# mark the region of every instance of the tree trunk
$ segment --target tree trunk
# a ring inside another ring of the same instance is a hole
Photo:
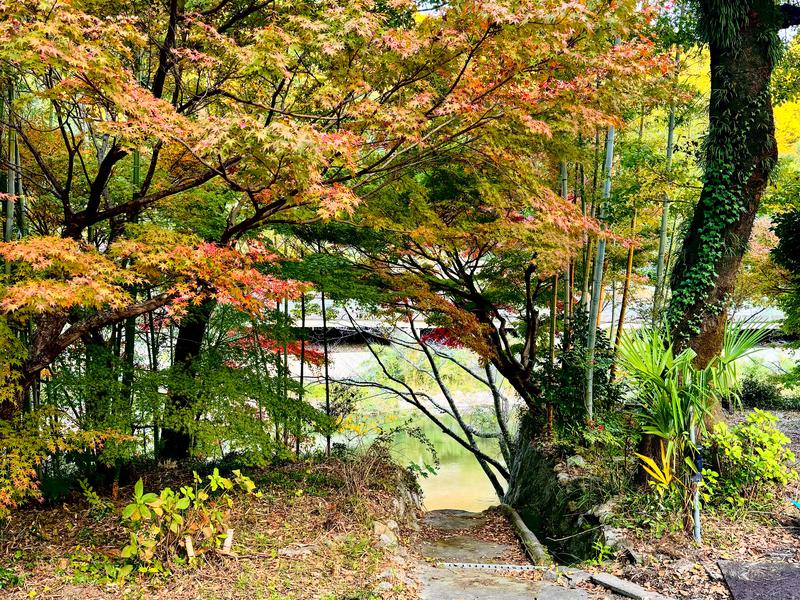
[[[202,344],[212,312],[217,304],[211,300],[207,300],[198,305],[191,305],[185,317],[181,320],[175,346],[173,368],[181,382],[169,392],[169,405],[166,416],[170,419],[169,426],[163,427],[161,434],[161,448],[158,456],[171,459],[185,459],[191,454],[192,438],[186,426],[176,425],[175,420],[184,421],[194,417],[185,411],[192,403],[190,391],[186,389],[187,382],[197,375],[197,359],[201,353]]]
[[[760,201],[777,158],[773,113],[769,88],[774,58],[780,43],[777,32],[782,23],[779,9],[772,0],[754,0],[733,4],[716,0],[701,0],[700,4],[700,23],[709,44],[711,65],[711,91],[709,131],[706,146],[703,189],[674,271],[671,284],[673,292],[668,314],[674,341],[679,348],[689,346],[697,352],[697,365],[703,368],[721,351],[730,295],[748,243]]]

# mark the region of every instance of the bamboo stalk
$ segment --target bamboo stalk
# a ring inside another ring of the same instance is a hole
[[[15,218],[15,204],[14,200],[16,189],[15,190],[16,174],[14,166],[14,157],[16,154],[16,133],[13,128],[13,124],[8,128],[7,151],[7,157],[8,163],[6,180],[5,220],[4,224],[3,237],[4,242],[10,242],[13,238],[13,230]],[[12,83],[8,90],[8,121],[12,122],[12,114],[11,105],[14,99],[14,87]],[[10,268],[10,263],[6,263],[6,271],[8,272]]]
[[[305,368],[306,336],[306,311],[305,294],[301,294],[301,346],[300,350],[299,403],[302,404],[304,400],[304,372]],[[299,459],[300,453],[300,439],[302,431],[302,423],[299,410],[297,420],[297,430],[295,436],[295,454]]]
[[[321,295],[323,330],[324,375],[325,393],[325,409],[327,417],[331,417],[330,395],[329,364],[328,333],[327,328],[326,303],[325,293],[322,290]],[[331,434],[329,429],[326,434],[326,453],[328,457],[331,453]]]
[[[605,230],[605,215],[607,204],[611,194],[612,170],[614,154],[615,132],[614,126],[610,126],[607,134],[605,164],[604,162],[605,176],[603,194],[603,201],[600,207],[599,220],[601,224],[601,234],[598,239],[597,246],[597,255],[595,261],[594,281],[589,320],[589,329],[587,337],[587,356],[585,398],[585,406],[588,420],[592,422],[594,413],[593,396],[595,349],[596,343],[596,327],[593,326],[599,317],[603,284],[602,278],[605,255],[606,241],[603,234]]]
[[[666,271],[668,264],[666,260],[666,250],[668,242],[668,224],[671,200],[667,189],[664,194],[662,204],[662,211],[659,232],[659,242],[657,258],[657,265],[656,284],[654,292],[652,322],[653,326],[658,326],[666,296]],[[667,137],[666,158],[666,171],[667,183],[670,184],[673,158],[674,137],[676,125],[676,114],[674,102],[670,106]],[[675,60],[675,76],[676,82],[680,71],[679,49],[676,49]]]

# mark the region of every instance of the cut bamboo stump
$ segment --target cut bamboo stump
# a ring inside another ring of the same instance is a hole
[[[234,529],[227,529],[226,533],[226,537],[223,543],[222,551],[228,555],[231,551],[234,533]]]
[[[185,547],[187,555],[190,559],[195,557],[195,554],[191,537],[189,536],[185,536]]]

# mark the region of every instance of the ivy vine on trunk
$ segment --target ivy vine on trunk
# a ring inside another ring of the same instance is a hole
[[[748,242],[761,198],[777,160],[774,120],[769,86],[773,68],[780,55],[781,45],[778,33],[781,28],[800,24],[800,7],[775,4],[774,0],[749,0],[738,2],[715,0],[693,0],[697,9],[700,34],[709,47],[711,66],[711,94],[709,110],[709,131],[706,139],[703,189],[672,276],[672,296],[668,315],[674,339],[678,346],[690,346],[696,351],[698,366],[705,366],[721,349],[725,325],[728,300]]]

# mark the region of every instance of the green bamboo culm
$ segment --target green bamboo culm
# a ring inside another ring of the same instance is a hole
[[[601,308],[600,304],[603,268],[605,257],[606,241],[603,235],[606,226],[604,221],[608,202],[611,195],[612,169],[614,156],[615,134],[615,129],[612,125],[608,130],[606,142],[606,153],[604,167],[605,181],[604,179],[603,197],[598,218],[601,224],[601,234],[598,239],[594,268],[594,275],[587,336],[587,355],[585,379],[585,407],[588,420],[592,421],[594,416],[593,393],[596,335],[597,329],[596,324]]]
[[[7,167],[6,181],[5,218],[3,236],[4,242],[10,242],[13,238],[15,215],[16,180],[15,157],[17,153],[16,142],[16,133],[12,124],[8,129],[7,148]],[[12,110],[12,105],[15,93],[13,83],[9,86],[8,93],[8,109],[9,122],[11,122]],[[6,270],[8,271],[10,265],[6,264]]]
[[[656,283],[653,306],[652,324],[655,328],[660,324],[663,305],[665,301],[666,287],[666,250],[668,243],[668,224],[671,200],[668,189],[664,194],[662,204],[662,211],[659,232],[659,241],[657,257],[657,264]],[[668,184],[671,178],[673,157],[674,139],[676,124],[676,111],[674,102],[671,101],[668,122],[666,153],[666,175]],[[677,83],[680,66],[680,50],[676,48],[675,57],[675,79]]]
[[[570,287],[571,277],[571,260],[565,265],[564,280],[564,321],[562,345],[563,350],[566,350],[568,334],[570,327],[571,291]],[[568,165],[566,161],[562,161],[560,168],[561,189],[560,190],[561,196],[566,202],[568,199]]]

